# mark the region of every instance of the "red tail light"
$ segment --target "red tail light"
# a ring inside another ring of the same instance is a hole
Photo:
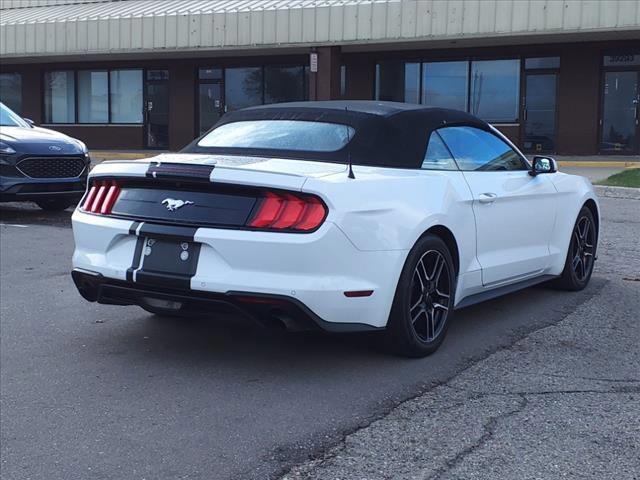
[[[300,195],[289,193],[267,192],[261,201],[258,209],[248,222],[247,226],[256,228],[267,229],[301,231],[310,231],[319,227],[323,222],[327,214],[327,209],[325,205],[319,198],[309,195]]]
[[[97,181],[92,184],[82,206],[82,210],[93,213],[105,215],[109,215],[120,193],[120,189],[115,181]]]

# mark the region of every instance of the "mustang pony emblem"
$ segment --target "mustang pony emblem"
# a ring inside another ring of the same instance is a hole
[[[165,198],[161,203],[166,206],[166,208],[170,211],[174,211],[186,205],[192,205],[195,203],[191,201],[185,201],[177,199],[169,198]]]

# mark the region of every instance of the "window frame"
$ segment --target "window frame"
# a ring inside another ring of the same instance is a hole
[[[481,170],[477,169],[471,170],[462,168],[455,156],[451,148],[446,141],[446,139],[439,134],[440,137],[461,172],[473,172],[494,173],[517,172],[528,171],[531,169],[531,165],[526,158],[512,142],[493,127],[489,130],[478,128],[477,126],[465,124],[458,124],[456,125],[446,125],[433,130],[433,132],[438,132],[445,129],[462,128],[471,128],[483,132],[492,136],[503,142],[508,147],[517,155],[523,168],[515,170]]]
[[[439,127],[439,128],[432,130],[426,143],[425,150],[423,157],[423,162],[419,170],[430,171],[439,171],[443,172],[462,171],[450,148],[449,147],[438,131],[444,128],[452,128],[450,127]],[[424,167],[424,162],[425,162],[431,140],[435,134],[447,151],[455,167],[454,169],[440,169],[428,168]]]
[[[196,139],[208,132],[213,126],[213,125],[201,133],[202,127],[200,120],[200,111],[199,96],[200,86],[204,84],[220,84],[220,95],[222,115],[228,111],[227,107],[226,96],[227,70],[235,68],[257,68],[261,69],[262,80],[261,91],[261,101],[260,105],[265,105],[265,68],[302,68],[302,83],[303,101],[309,100],[309,65],[302,63],[287,63],[238,65],[234,64],[227,65],[203,64],[195,65],[194,86],[194,93],[196,101],[194,129],[195,128]],[[200,72],[207,69],[219,69],[221,72],[220,78],[216,78],[204,79],[200,78]]]
[[[499,125],[512,125],[521,123],[522,107],[521,103],[522,99],[522,89],[524,65],[525,59],[533,56],[540,57],[548,57],[559,56],[552,54],[543,54],[539,55],[525,54],[494,56],[481,55],[441,56],[427,57],[423,56],[402,58],[386,57],[376,58],[373,67],[373,99],[378,100],[379,80],[378,70],[381,63],[393,61],[399,61],[402,65],[403,83],[403,89],[405,82],[406,64],[415,63],[419,64],[419,104],[423,105],[424,70],[424,63],[459,62],[466,62],[467,71],[466,106],[465,112],[471,114],[472,72],[472,68],[473,62],[511,60],[519,62],[518,77],[518,96],[516,117],[510,121],[499,121],[481,118],[488,123]],[[401,98],[405,99],[405,91],[403,90]]]
[[[44,70],[41,79],[42,90],[41,103],[41,109],[43,121],[42,125],[61,125],[65,126],[72,125],[78,125],[77,118],[77,77],[76,70],[70,69],[55,69],[51,70]],[[47,110],[46,105],[46,92],[47,84],[46,79],[47,75],[54,73],[71,73],[74,82],[73,89],[73,98],[74,102],[73,109],[73,122],[50,122],[46,121],[46,114]]]
[[[19,99],[20,109],[19,107],[20,112],[16,112],[9,106],[5,102],[5,105],[17,114],[22,116],[23,104],[23,74],[18,71],[2,71],[0,74],[10,76],[16,76],[19,80]],[[2,100],[0,97],[0,101]]]
[[[76,111],[75,120],[78,125],[106,125],[111,124],[111,111],[110,98],[111,94],[110,81],[110,69],[80,69],[75,71],[75,94],[76,100],[75,107]],[[80,74],[85,72],[94,73],[105,73],[107,86],[106,94],[107,102],[107,122],[80,122],[79,118],[80,116],[80,95],[79,80]]]
[[[124,67],[122,68],[101,68],[59,69],[47,70],[43,71],[41,79],[43,88],[42,87],[41,111],[46,113],[46,97],[44,93],[46,88],[46,75],[55,72],[69,72],[73,73],[74,85],[74,122],[43,122],[43,125],[86,126],[84,125],[93,126],[103,125],[112,126],[142,126],[146,125],[145,116],[146,76],[147,70],[162,70],[160,68]],[[112,122],[111,101],[111,71],[142,71],[142,121],[137,123],[125,122]],[[81,72],[106,72],[107,76],[107,122],[79,122],[79,101],[78,74]]]

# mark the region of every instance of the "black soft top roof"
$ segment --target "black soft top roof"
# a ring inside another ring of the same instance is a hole
[[[419,168],[422,164],[428,139],[432,131],[443,126],[461,125],[472,126],[484,130],[491,130],[487,123],[465,112],[440,108],[431,108],[421,105],[390,102],[366,101],[315,101],[313,102],[293,102],[252,107],[228,113],[213,127],[215,128],[228,123],[247,120],[300,120],[335,123],[349,125],[355,129],[355,133],[350,143],[340,150],[333,152],[298,151],[242,148],[204,147],[197,146],[199,138],[186,147],[182,152],[197,153],[220,153],[304,159],[342,163],[347,163],[349,153],[354,164],[403,168]]]

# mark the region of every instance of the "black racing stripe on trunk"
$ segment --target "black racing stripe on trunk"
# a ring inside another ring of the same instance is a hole
[[[193,241],[197,230],[197,227],[174,226],[147,223],[143,223],[139,231],[138,236],[143,237],[162,238],[183,241]]]
[[[209,182],[211,174],[214,168],[214,165],[188,164],[151,162],[146,173],[146,178],[152,178],[178,180],[194,182]]]
[[[136,231],[142,222],[136,221],[134,222],[133,222],[129,229],[129,234],[134,235],[136,234]]]
[[[126,272],[126,280],[132,282],[133,282],[133,271],[138,268],[144,245],[145,239],[141,237],[138,237],[136,243],[134,254],[131,267],[128,268]],[[130,231],[131,234],[131,228]]]

